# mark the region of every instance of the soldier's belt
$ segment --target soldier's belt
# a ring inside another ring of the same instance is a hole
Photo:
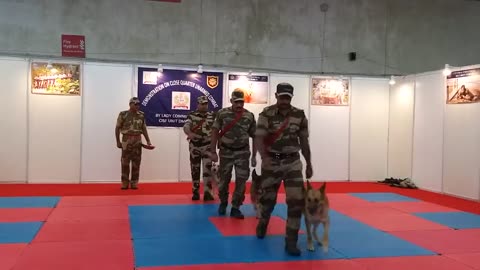
[[[122,134],[123,136],[132,137],[137,137],[142,135],[140,134]]]
[[[190,142],[193,146],[198,147],[200,147],[205,146],[210,144],[210,142],[201,142],[191,141],[190,139]]]
[[[295,158],[299,158],[300,156],[298,152],[290,153],[281,153],[269,152],[269,156],[272,158],[277,159],[282,159]]]
[[[249,145],[247,144],[243,146],[239,147],[232,147],[227,145],[223,143],[221,144],[220,144],[222,148],[225,148],[231,150],[244,150],[242,149],[248,148]]]

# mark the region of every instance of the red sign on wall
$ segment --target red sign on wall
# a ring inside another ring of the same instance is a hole
[[[85,58],[85,51],[86,47],[85,44],[85,36],[79,35],[63,35],[61,36],[62,42],[62,56],[67,57],[72,57]]]

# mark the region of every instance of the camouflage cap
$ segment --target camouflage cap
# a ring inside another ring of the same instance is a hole
[[[235,89],[232,93],[232,94],[231,98],[233,102],[238,101],[244,101],[244,92],[240,89],[236,88],[238,89]]]
[[[208,103],[208,98],[205,96],[201,96],[197,98],[197,102],[200,104]]]
[[[140,103],[140,99],[139,101],[138,97],[132,97],[129,102],[129,104],[134,103],[135,104],[139,104]]]
[[[279,83],[277,86],[276,94],[279,96],[283,96],[284,95],[288,96],[293,97],[293,93],[294,89],[292,85],[288,83]]]

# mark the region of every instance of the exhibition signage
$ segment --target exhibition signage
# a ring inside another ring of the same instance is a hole
[[[86,53],[85,52],[85,36],[79,35],[63,35],[61,36],[62,48],[62,56],[65,57],[72,57],[85,58]]]
[[[456,71],[447,76],[447,104],[455,104],[476,103],[480,103],[480,68],[471,69],[463,70]]]
[[[197,109],[197,98],[201,96],[206,96],[209,101],[209,110],[213,111],[217,111],[222,108],[223,94],[223,73],[215,72],[210,72],[198,73],[194,71],[164,69],[163,72],[158,72],[156,68],[150,68],[138,67],[138,97],[141,103],[140,110],[144,112],[147,126],[170,127],[182,127],[187,119],[188,114]]]

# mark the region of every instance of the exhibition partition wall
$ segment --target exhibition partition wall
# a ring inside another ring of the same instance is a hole
[[[386,79],[354,77],[326,77],[286,74],[250,74],[225,70],[205,70],[206,78],[217,76],[221,97],[223,107],[229,106],[229,95],[234,88],[239,87],[239,78],[247,77],[249,88],[261,89],[261,94],[245,105],[256,117],[266,106],[275,103],[275,87],[280,82],[290,82],[295,88],[294,106],[304,109],[309,121],[314,176],[313,181],[377,181],[389,177],[403,178],[410,177],[420,188],[476,199],[480,198],[480,140],[479,103],[463,104],[446,104],[446,91],[445,78],[441,71],[412,75],[396,79],[397,83],[391,87]],[[139,95],[139,68],[158,69],[151,66],[109,63],[54,61],[74,77],[56,78],[75,90],[66,93],[62,87],[53,90],[62,94],[54,95],[43,93],[39,71],[50,63],[46,60],[12,58],[2,57],[0,61],[2,86],[0,97],[4,102],[0,110],[4,116],[1,121],[3,146],[0,151],[1,182],[43,183],[48,182],[74,183],[85,182],[118,182],[120,175],[120,151],[115,145],[114,130],[119,111],[128,109],[128,98]],[[190,181],[188,144],[180,126],[149,126],[150,140],[158,147],[153,151],[144,151],[141,169],[142,182],[167,182]],[[333,87],[346,89],[334,99],[321,95],[325,90]],[[176,72],[182,68],[168,67]],[[196,73],[194,68],[189,73]]]

